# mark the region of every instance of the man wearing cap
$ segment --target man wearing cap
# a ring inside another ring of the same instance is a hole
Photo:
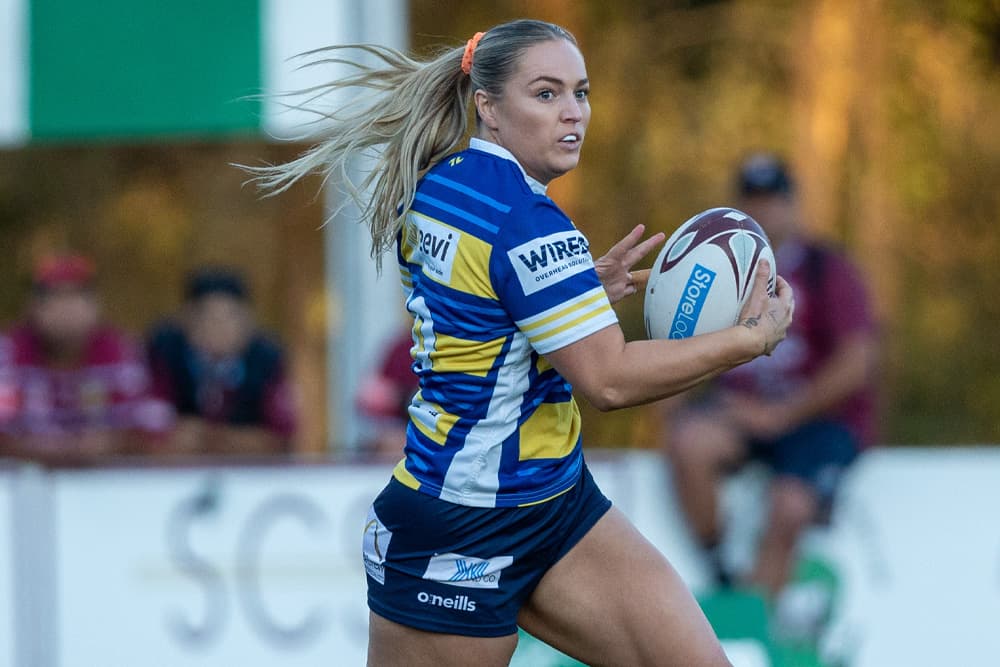
[[[262,332],[255,322],[246,285],[241,276],[228,268],[207,267],[196,271],[188,277],[183,311],[177,318],[157,324],[149,335],[148,350],[156,394],[172,403],[179,417],[168,448],[175,454],[258,455],[290,453],[297,423],[297,414],[292,385],[286,371],[285,355],[280,345]]]
[[[46,257],[35,266],[26,318],[0,337],[0,457],[28,459],[47,465],[74,465],[100,462],[113,455],[144,453],[169,426],[173,415],[169,405],[152,397],[150,377],[140,348],[121,332],[102,322],[100,303],[94,289],[94,268],[91,261],[83,256],[70,254]]]
[[[809,238],[802,227],[791,174],[779,158],[769,154],[755,154],[745,161],[738,172],[738,208],[755,218],[766,231],[774,249],[778,270],[794,288],[796,302],[795,318],[782,345],[773,354],[727,372],[696,401],[665,406],[668,415],[667,448],[682,509],[723,584],[731,583],[732,576],[718,551],[721,535],[718,492],[725,475],[750,459],[761,461],[771,470],[768,509],[754,564],[746,576],[748,582],[774,597],[787,582],[795,561],[795,550],[801,533],[827,510],[843,472],[875,437],[873,377],[877,359],[877,336],[866,288],[857,270],[841,252]]]

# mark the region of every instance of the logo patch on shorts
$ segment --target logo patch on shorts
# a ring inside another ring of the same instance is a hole
[[[385,570],[384,566],[385,556],[391,540],[392,534],[375,514],[373,506],[369,511],[364,531],[363,542],[363,561],[367,574],[379,583],[385,585]]]
[[[581,272],[593,268],[594,264],[587,239],[578,231],[574,230],[552,234],[530,241],[508,251],[508,258],[514,268],[524,293],[529,295]]]
[[[422,578],[449,585],[471,588],[488,588],[495,589],[499,588],[500,577],[503,569],[512,564],[513,556],[501,556],[483,559],[452,553],[433,555]]]

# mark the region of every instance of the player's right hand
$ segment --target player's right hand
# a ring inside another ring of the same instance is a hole
[[[768,284],[770,273],[770,263],[766,260],[761,260],[758,264],[751,293],[740,315],[738,323],[750,329],[760,336],[761,344],[761,354],[770,355],[776,347],[786,336],[788,328],[793,320],[794,306],[794,293],[790,284],[781,275],[776,276],[774,296],[768,294]]]

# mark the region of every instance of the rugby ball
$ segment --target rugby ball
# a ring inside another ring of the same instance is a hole
[[[645,293],[644,314],[648,338],[677,339],[715,331],[735,325],[739,315],[752,289],[756,267],[763,257],[770,262],[769,293],[774,294],[776,269],[773,251],[765,232],[753,218],[734,208],[712,208],[691,217],[672,234],[660,252],[651,270]]]

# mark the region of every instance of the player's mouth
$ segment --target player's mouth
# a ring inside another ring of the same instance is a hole
[[[578,148],[582,142],[582,135],[578,133],[568,133],[559,140],[560,145],[570,148]]]

